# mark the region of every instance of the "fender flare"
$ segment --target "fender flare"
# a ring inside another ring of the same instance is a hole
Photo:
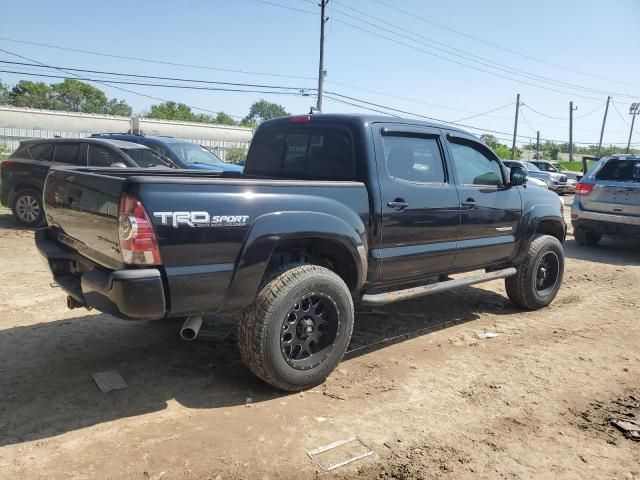
[[[539,204],[534,206],[524,213],[522,221],[523,225],[522,229],[523,235],[521,246],[515,260],[519,263],[523,261],[535,237],[536,232],[541,223],[549,221],[555,223],[562,229],[562,235],[561,242],[564,243],[566,232],[566,224],[563,217],[559,215],[557,209],[553,205],[547,204]]]
[[[274,250],[280,242],[291,239],[322,238],[340,242],[351,253],[357,272],[356,290],[361,288],[364,283],[367,272],[367,250],[364,224],[358,219],[359,225],[351,226],[344,220],[336,216],[324,213],[304,211],[266,213],[257,218],[247,235],[242,249],[238,257],[237,266],[232,278],[221,310],[226,311],[244,307],[252,302],[257,292]]]

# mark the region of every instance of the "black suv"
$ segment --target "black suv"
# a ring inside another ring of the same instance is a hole
[[[23,141],[18,149],[6,160],[0,163],[0,185],[1,189],[0,200],[3,205],[12,209],[14,217],[22,225],[32,227],[41,225],[43,221],[42,196],[44,181],[50,167],[55,164],[63,164],[79,166],[135,168],[162,167],[171,167],[175,166],[147,147],[135,143],[115,140],[87,138],[85,139],[55,139]]]

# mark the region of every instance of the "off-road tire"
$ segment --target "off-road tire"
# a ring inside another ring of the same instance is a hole
[[[274,274],[261,287],[254,301],[244,312],[238,324],[238,345],[243,361],[255,375],[270,385],[285,391],[297,391],[307,389],[322,383],[343,357],[351,338],[354,320],[354,309],[351,294],[346,284],[337,274],[323,267],[310,264],[298,265],[283,268]],[[281,349],[281,333],[288,310],[303,296],[312,292],[320,292],[329,296],[336,305],[339,316],[339,320],[334,344],[327,357],[322,363],[307,370],[299,370],[287,363]]]
[[[583,228],[579,228],[574,230],[574,237],[577,243],[583,246],[594,246],[599,243],[602,237],[595,233],[590,232]]]
[[[34,189],[25,189],[18,192],[15,196],[12,205],[12,212],[15,219],[20,225],[33,228],[38,227],[43,225],[44,217],[44,213],[42,203],[42,193]],[[37,214],[32,218],[27,218],[26,213],[27,204],[30,204],[32,209],[35,205],[37,209]]]
[[[505,283],[507,296],[516,306],[531,310],[536,310],[548,306],[554,299],[561,285],[564,271],[564,251],[562,245],[558,239],[549,235],[543,235],[535,238],[531,244],[525,260],[518,267],[516,275],[506,278]],[[557,256],[559,267],[556,284],[546,292],[539,292],[536,288],[538,269],[540,262],[548,252],[553,252]]]

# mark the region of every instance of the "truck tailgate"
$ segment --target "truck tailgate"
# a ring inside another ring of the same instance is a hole
[[[122,268],[123,262],[118,235],[119,202],[126,182],[126,178],[108,175],[70,169],[54,169],[50,171],[46,181],[43,195],[46,220],[56,233],[59,241],[68,245],[82,255],[99,264],[112,269]]]

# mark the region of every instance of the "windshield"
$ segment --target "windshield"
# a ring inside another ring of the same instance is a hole
[[[139,166],[145,168],[163,166],[161,167],[169,166],[173,166],[170,162],[166,161],[153,151],[147,148],[122,148],[121,150],[126,154]]]
[[[525,164],[528,170],[533,171],[540,171],[540,170],[535,164],[528,162],[525,163]]]
[[[197,164],[201,163],[214,164],[219,164],[224,163],[221,159],[201,145],[188,142],[180,142],[178,143],[168,143],[166,146],[183,161],[189,164]]]

